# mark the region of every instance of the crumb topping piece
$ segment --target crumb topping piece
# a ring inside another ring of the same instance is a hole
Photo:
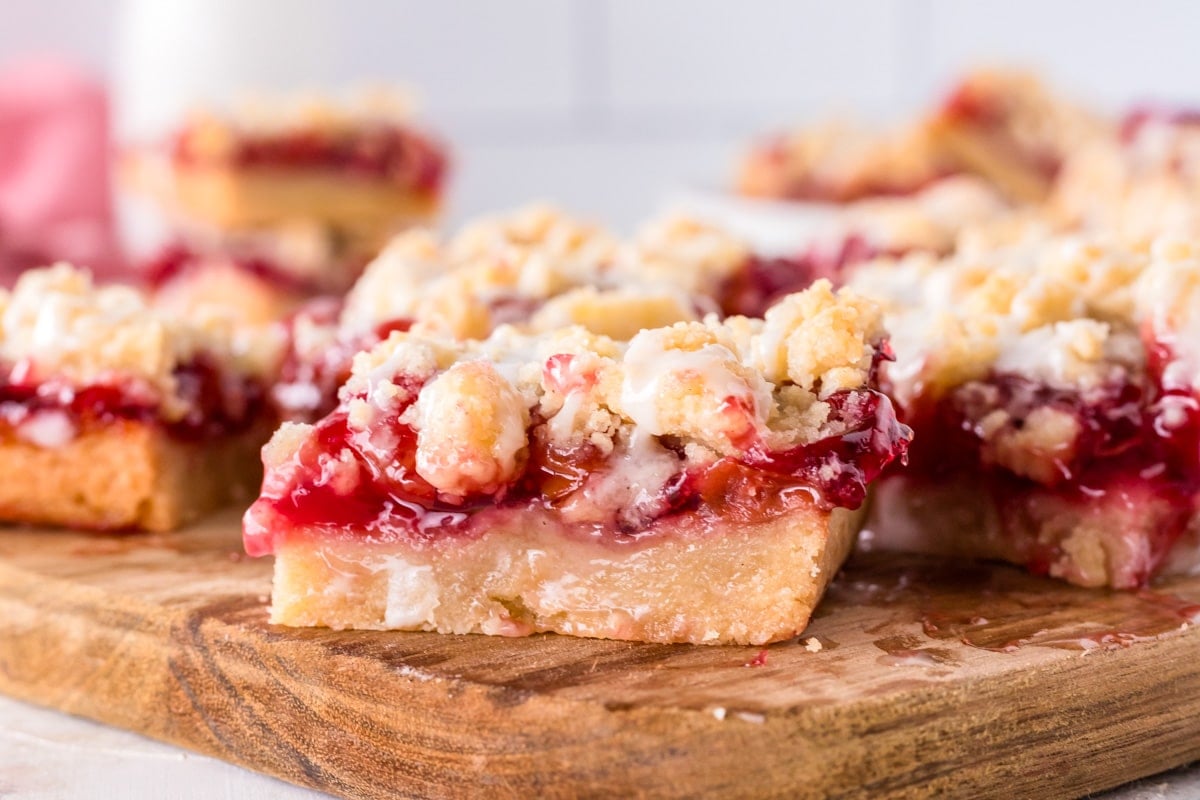
[[[831,394],[865,386],[883,329],[877,307],[851,292],[835,294],[826,280],[817,285],[782,302],[762,321],[739,318],[720,323],[713,317],[639,332],[627,344],[574,327],[530,336],[507,326],[482,343],[438,343],[399,334],[357,360],[345,393],[351,397],[371,386],[380,368],[424,379],[439,368],[445,370],[422,389],[416,407],[421,411],[411,422],[419,433],[418,449],[453,447],[471,432],[444,421],[460,417],[459,393],[444,382],[481,359],[496,366],[463,374],[474,375],[472,403],[486,401],[489,410],[473,409],[472,418],[480,425],[512,425],[522,432],[531,413],[548,422],[548,431],[564,445],[613,435],[617,428],[634,426],[649,435],[675,437],[721,455],[744,449],[756,435],[779,438],[786,435],[792,445],[817,437],[825,416],[819,411],[800,416]],[[506,438],[495,429],[475,437],[485,450]],[[527,406],[525,416],[512,408],[518,396]],[[800,418],[811,421],[806,431],[794,428]],[[785,420],[790,424],[786,434],[772,429]]]
[[[1161,238],[1152,244],[1150,264],[1135,286],[1135,301],[1139,320],[1143,322],[1149,335],[1160,345],[1157,357],[1165,357],[1166,364],[1161,365],[1163,385],[1166,389],[1200,391],[1200,248],[1193,241],[1170,238]]]
[[[502,323],[526,323],[541,331],[576,323],[601,333],[625,340],[641,329],[698,319],[713,304],[706,298],[750,256],[742,242],[715,228],[681,218],[671,218],[647,229],[635,240],[623,243],[604,231],[545,206],[530,206],[507,216],[486,219],[468,226],[450,241],[442,243],[426,231],[398,235],[369,267],[349,294],[338,326],[343,333],[362,334],[390,320],[409,319],[415,333],[464,339],[483,338]]]
[[[514,386],[500,374],[495,366],[486,361],[457,362],[430,381],[421,392],[409,415],[412,427],[418,431],[416,467],[417,473],[440,491],[454,495],[493,494],[518,476],[526,454],[527,440],[525,433],[530,417],[529,410]]]
[[[618,268],[626,280],[668,284],[692,293],[710,294],[744,264],[752,255],[746,244],[722,229],[683,215],[676,214],[667,216],[643,227],[623,253]]]
[[[899,360],[888,371],[902,405],[923,393],[937,395],[949,388],[995,371],[1020,374],[1056,387],[1090,387],[1142,369],[1146,358],[1140,332],[1144,320],[1163,317],[1163,303],[1186,292],[1180,285],[1168,290],[1151,287],[1163,281],[1184,281],[1198,269],[1190,249],[1162,242],[1153,246],[1127,246],[1075,237],[1045,236],[994,249],[966,247],[942,261],[927,255],[875,262],[858,270],[850,284],[885,305],[888,325]],[[1173,331],[1190,322],[1190,313],[1179,313],[1169,325]]]
[[[1069,157],[1057,182],[1050,209],[1068,222],[1092,230],[1102,230],[1128,241],[1144,241],[1160,235],[1195,237],[1200,230],[1200,182],[1200,118],[1192,111],[1169,112],[1155,109],[1138,109],[1126,116],[1118,133],[1094,139]]]

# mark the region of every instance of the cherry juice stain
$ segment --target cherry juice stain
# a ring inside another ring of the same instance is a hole
[[[762,648],[753,658],[745,663],[744,666],[749,667],[757,667],[766,666],[769,652],[767,648]]]
[[[999,564],[961,562],[924,557],[877,553],[857,555],[831,586],[826,601],[832,605],[884,607],[891,613],[886,623],[867,631],[878,634],[898,623],[918,624],[922,636],[888,636],[874,641],[890,663],[948,666],[941,648],[926,647],[929,641],[959,641],[967,646],[995,652],[1011,652],[1026,646],[1085,651],[1119,648],[1174,632],[1200,621],[1200,588],[1190,588],[1191,597],[1179,596],[1165,589],[1126,591],[1084,589]]]
[[[927,641],[921,635],[898,635],[881,638],[873,642],[874,646],[883,652],[876,662],[884,666],[917,666],[937,669],[954,668],[962,662],[948,647],[926,647]]]

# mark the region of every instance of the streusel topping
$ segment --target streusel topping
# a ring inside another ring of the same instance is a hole
[[[395,238],[365,271],[337,311],[325,305],[301,310],[290,322],[291,346],[284,368],[284,378],[272,393],[287,418],[313,418],[333,404],[333,391],[348,372],[352,354],[373,345],[392,330],[409,330],[421,336],[482,340],[500,325],[514,324],[531,333],[579,324],[594,332],[626,341],[641,329],[697,320],[719,307],[709,295],[718,291],[727,274],[747,261],[746,249],[734,239],[712,228],[684,220],[667,220],[637,241],[621,242],[601,229],[544,206],[533,206],[469,225],[447,242],[426,231],[410,231]]]
[[[701,316],[701,299],[669,286],[636,286],[603,289],[592,286],[583,286],[566,292],[547,301],[522,327],[534,331],[546,331],[576,325],[622,340],[628,340],[641,330],[658,327],[677,321],[698,320]]]
[[[530,253],[555,264],[568,273],[577,271],[583,277],[591,276],[600,265],[606,265],[613,260],[619,243],[610,233],[595,225],[567,215],[549,205],[533,204],[507,214],[485,217],[465,226],[447,247],[449,259],[457,263],[469,262],[480,257],[494,256],[513,249]]]
[[[859,234],[883,251],[893,252],[917,250],[945,253],[952,249],[957,235],[965,228],[983,224],[1011,213],[1008,204],[998,192],[980,179],[964,174],[942,179],[908,196],[871,198],[846,205],[845,230]]]
[[[553,297],[570,294],[570,298],[544,312],[540,326],[576,321],[600,331],[618,333],[628,328],[629,319],[611,313],[615,290],[621,297],[638,298],[642,323],[659,325],[698,316],[693,304],[684,299],[680,291],[642,281],[619,290],[615,289],[617,246],[604,234],[542,207],[520,211],[509,218],[476,224],[445,245],[423,231],[402,234],[372,263],[349,294],[340,322],[341,330],[361,334],[388,320],[409,319],[418,333],[463,338],[484,338],[500,324],[524,321]]]
[[[1173,116],[1146,112],[1126,119],[1122,136],[1101,137],[1081,148],[1067,160],[1052,199],[1052,210],[1085,229],[1104,231],[1130,241],[1146,240],[1161,235],[1195,236],[1200,230],[1200,125],[1194,115]]]
[[[390,320],[411,319],[415,333],[482,339],[500,324],[531,321],[535,330],[577,323],[599,332],[625,339],[642,328],[696,319],[712,307],[705,297],[750,256],[743,243],[717,229],[683,218],[670,218],[646,229],[640,237],[624,244],[602,230],[540,205],[468,226],[445,244],[426,231],[399,235],[368,268],[348,296],[339,326],[343,332],[362,333]]]
[[[883,303],[898,361],[888,370],[898,398],[905,405],[919,394],[937,395],[952,387],[997,372],[1017,374],[1060,388],[1088,388],[1143,369],[1146,359],[1145,324],[1153,326],[1155,340],[1171,349],[1177,383],[1195,384],[1200,373],[1200,348],[1191,345],[1200,333],[1200,294],[1200,258],[1194,245],[1180,241],[1160,239],[1151,246],[1128,246],[1070,237],[1050,236],[995,250],[967,248],[942,261],[926,255],[869,264],[858,271],[850,284]]]
[[[1191,239],[1160,238],[1152,244],[1150,264],[1135,288],[1137,309],[1146,330],[1159,344],[1167,358],[1163,368],[1164,388],[1200,391],[1200,247]]]
[[[722,282],[743,265],[752,254],[745,243],[722,229],[683,215],[670,215],[646,225],[621,253],[616,265],[625,281],[663,283],[697,294],[712,294]]]
[[[171,403],[176,391],[175,368],[203,355],[239,374],[264,375],[275,366],[280,343],[268,333],[236,324],[231,319],[213,312],[184,319],[158,312],[141,292],[126,286],[95,286],[89,272],[61,263],[53,266],[24,272],[11,292],[0,289],[0,360],[10,366],[21,364],[25,380],[34,382],[54,378],[80,385],[135,380],[156,391],[163,400],[165,414],[183,413]]]
[[[352,375],[340,394],[351,434],[374,447],[388,447],[380,425],[395,414],[416,433],[416,465],[420,476],[442,492],[457,496],[492,491],[512,480],[523,466],[532,421],[552,445],[565,449],[586,443],[605,454],[637,447],[651,470],[655,453],[667,459],[660,440],[667,438],[689,458],[702,463],[760,445],[772,450],[800,445],[831,435],[829,425],[836,425],[828,399],[835,394],[866,387],[883,337],[879,308],[851,291],[834,292],[825,280],[775,306],[764,320],[707,318],[639,332],[628,344],[575,326],[533,335],[504,325],[483,341],[466,341],[397,332],[384,342],[355,358]]]

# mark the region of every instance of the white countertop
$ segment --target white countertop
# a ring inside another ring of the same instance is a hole
[[[0,800],[235,800],[315,800],[328,795],[292,786],[226,763],[144,738],[138,735],[19,702],[0,696]]]
[[[155,742],[135,734],[36,707],[0,696],[0,800],[160,800],[267,800],[317,800],[327,795],[293,786],[223,762]],[[1200,796],[1200,763],[1191,767],[1148,778],[1096,797],[1105,800],[1191,800]]]

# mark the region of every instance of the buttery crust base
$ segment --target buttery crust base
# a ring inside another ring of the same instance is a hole
[[[1147,491],[1116,493],[1084,503],[1067,501],[1049,494],[1031,495],[1003,520],[990,494],[968,481],[931,484],[891,475],[877,484],[863,542],[864,548],[932,554],[957,558],[1001,560],[1024,566],[1039,563],[1051,576],[1085,587],[1137,588],[1154,572],[1194,571],[1200,563],[1194,556],[1196,535],[1188,534],[1161,561],[1152,557],[1152,547],[1173,510],[1169,503]],[[1048,563],[1040,564],[1047,552],[1056,554]],[[1197,516],[1193,514],[1192,529],[1197,527]]]
[[[317,221],[361,237],[373,239],[380,246],[392,234],[412,226],[429,222],[437,213],[439,205],[436,196],[407,190],[390,182],[315,171],[294,172],[274,169],[244,169],[212,167],[176,171],[173,180],[173,194],[181,212],[220,228],[241,229],[270,225],[296,219]]]
[[[802,632],[826,587],[847,556],[864,514],[839,508],[828,513],[804,508],[767,523],[739,525],[707,536],[660,535],[620,544],[564,535],[553,524],[494,528],[474,540],[452,536],[426,543],[371,543],[298,535],[277,548],[271,622],[293,626],[324,626],[337,629],[394,629],[519,636],[539,632],[664,643],[761,644],[790,638]]]
[[[139,529],[153,531],[168,531],[238,498],[250,497],[262,475],[256,454],[267,434],[260,429],[221,439],[193,443],[174,440],[155,424],[126,421],[83,432],[62,446],[47,449],[19,440],[9,428],[0,427],[0,519],[11,522],[93,529]]]

